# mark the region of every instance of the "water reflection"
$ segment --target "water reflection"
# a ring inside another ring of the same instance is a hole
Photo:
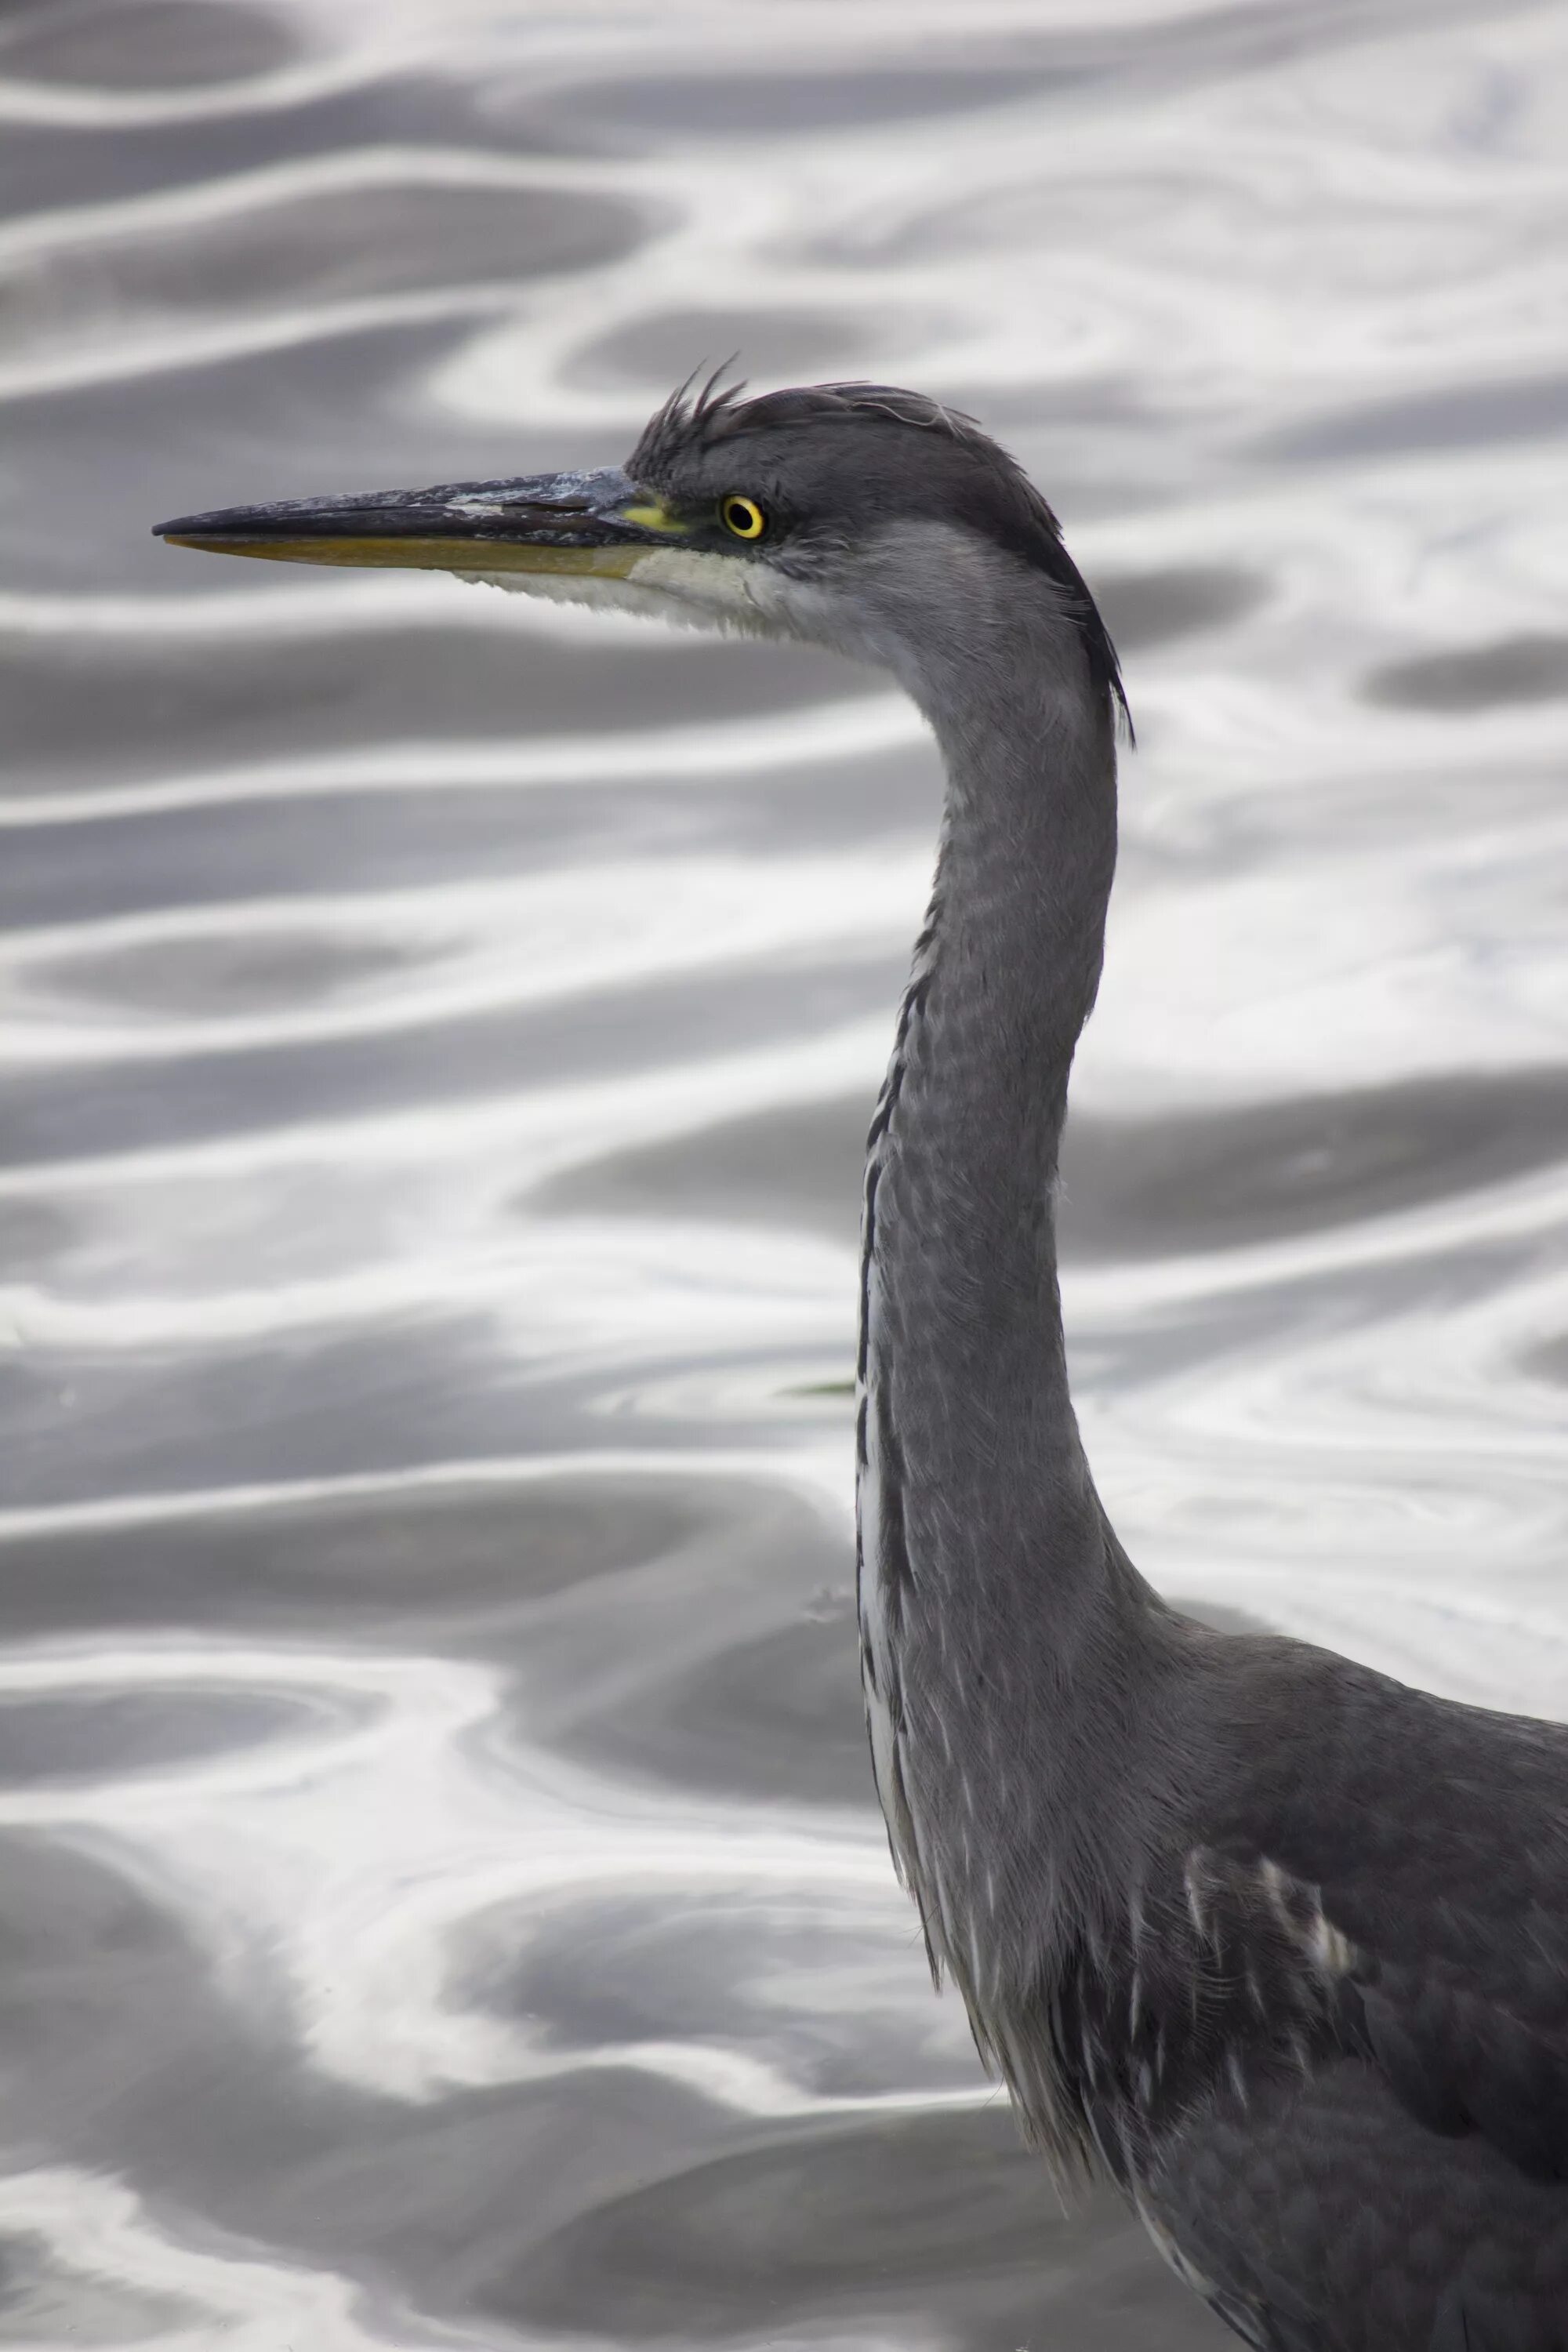
[[[1124,647],[1139,725],[1106,989],[1082,1055],[1063,1207],[1070,1334],[1090,1452],[1129,1549],[1169,1591],[1216,1618],[1286,1625],[1466,1697],[1563,1713],[1568,1694],[1560,1460],[1568,1319],[1561,800],[1563,375],[1550,270],[1567,207],[1568,35],[1548,7],[978,7],[959,40],[936,7],[558,12],[52,0],[0,26],[0,390],[7,429],[0,941],[0,1974],[10,2157],[0,2182],[0,2343],[328,2352],[602,2344],[1183,2347],[1223,2340],[1108,2200],[1062,2217],[926,1972],[870,1800],[851,1653],[847,1405],[859,1143],[927,875],[938,777],[916,719],[881,681],[820,655],[659,635],[424,577],[338,579],[173,558],[146,535],[158,515],[275,494],[616,461],[673,377],[738,345],[757,378],[874,371],[973,405],[1040,474]]]

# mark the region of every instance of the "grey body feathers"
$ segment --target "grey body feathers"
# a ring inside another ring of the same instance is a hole
[[[1101,2169],[1121,2186],[1173,2264],[1258,2352],[1568,2352],[1568,1730],[1447,1704],[1289,1640],[1216,1634],[1167,1610],[1126,1559],[1097,1496],[1068,1394],[1056,1265],[1053,1192],[1072,1054],[1097,989],[1116,845],[1116,746],[1125,712],[1114,649],[1043,498],[969,418],[889,386],[822,385],[749,401],[710,386],[667,404],[620,469],[228,510],[161,526],[181,543],[297,561],[414,561],[538,593],[827,645],[889,669],[925,711],[942,750],[948,786],[936,877],[867,1153],[858,1423],[862,1662],[873,1761],[895,1860],[919,1906],[933,1969],[958,1985],[984,2053],[1010,2085],[1026,2127],[1061,2175]],[[745,546],[724,519],[736,499],[755,502]]]
[[[925,709],[943,750],[949,789],[935,881],[867,1152],[858,1428],[863,1673],[875,1769],[896,1863],[918,1904],[933,1967],[962,1991],[983,2053],[1008,2083],[1027,2131],[1063,2175],[1101,2168],[1122,2186],[1169,2256],[1246,2340],[1278,2352],[1568,2348],[1568,1743],[1561,1728],[1447,1705],[1298,1643],[1214,1633],[1169,1612],[1127,1561],[1096,1496],[1068,1395],[1056,1277],[1053,1187],[1071,1053],[1096,992],[1115,845],[1115,667],[1060,568],[949,520],[889,526],[841,551],[835,641],[891,667]]]

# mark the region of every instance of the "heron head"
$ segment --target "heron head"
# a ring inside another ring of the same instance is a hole
[[[750,398],[710,383],[696,394],[684,386],[654,415],[624,467],[297,500],[181,517],[155,528],[170,544],[282,562],[437,569],[508,589],[658,616],[690,625],[805,640],[888,667],[915,687],[936,646],[959,646],[989,599],[1032,589],[1051,599],[1081,635],[1097,686],[1120,698],[1114,650],[1047,504],[1014,461],[967,416],[910,392],[864,383],[815,385]]]

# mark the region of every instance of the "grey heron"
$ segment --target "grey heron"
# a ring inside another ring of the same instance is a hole
[[[273,504],[189,516],[158,527],[175,544],[289,562],[428,567],[539,593],[828,646],[889,670],[930,721],[947,775],[934,882],[868,1142],[863,1210],[858,1427],[860,1650],[874,1771],[896,1864],[917,1903],[933,1972],[959,1988],[979,2046],[1058,2175],[1108,2174],[1180,2273],[1259,2352],[1555,2352],[1568,2348],[1568,1727],[1450,1703],[1290,1638],[1215,1632],[1170,1609],[1128,1559],[1097,1495],[1068,1395],[1052,1197],[1072,1055],[1097,991],[1115,854],[1117,740],[1125,705],[1115,650],[1048,506],[1015,462],[967,417],[896,388],[836,383],[752,397],[711,385],[671,398],[621,468]]]

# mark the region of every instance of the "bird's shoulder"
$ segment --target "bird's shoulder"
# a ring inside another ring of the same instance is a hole
[[[1441,2136],[1481,2135],[1533,2178],[1568,2179],[1568,1727],[1447,1702],[1300,1643],[1237,1637],[1204,1648],[1207,1742],[1201,1792],[1181,1864],[1190,1915],[1215,1951],[1229,1949],[1237,1972],[1304,2021],[1313,2038],[1361,2055],[1416,2120]]]

